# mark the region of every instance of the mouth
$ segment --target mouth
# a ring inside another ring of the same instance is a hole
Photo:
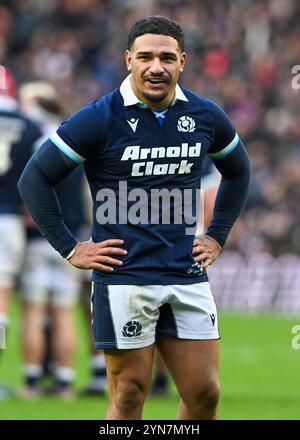
[[[145,82],[149,84],[151,84],[151,86],[159,86],[165,84],[166,84],[166,80],[162,78],[148,78]]]

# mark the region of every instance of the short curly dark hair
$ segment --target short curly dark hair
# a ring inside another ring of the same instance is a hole
[[[178,23],[173,20],[163,16],[155,15],[157,16],[148,16],[138,20],[134,23],[129,31],[128,36],[127,45],[127,49],[130,50],[136,38],[145,34],[153,34],[164,35],[169,36],[177,40],[179,48],[184,52],[184,33],[181,27]]]

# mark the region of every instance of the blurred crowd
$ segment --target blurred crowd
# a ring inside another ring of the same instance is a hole
[[[274,257],[269,253],[265,252],[261,252],[246,256],[237,251],[228,251],[224,250],[214,264],[209,270],[210,281],[216,302],[219,308],[223,310],[235,311],[251,313],[268,312],[272,311],[276,313],[299,316],[300,310],[300,297],[299,293],[300,279],[300,256],[293,254],[285,253],[278,257]]]
[[[253,165],[253,179],[250,197],[242,218],[234,228],[228,243],[228,249],[237,249],[246,254],[264,251],[276,256],[284,252],[300,253],[300,90],[292,88],[292,67],[300,63],[300,2],[296,0],[214,0],[60,0],[9,0],[0,2],[0,63],[10,68],[16,76],[19,84],[33,80],[48,80],[59,90],[65,114],[69,114],[85,103],[108,92],[119,85],[126,73],[123,52],[126,47],[126,38],[128,29],[135,19],[145,15],[159,14],[169,16],[179,22],[185,30],[188,60],[181,84],[216,101],[226,110],[233,121],[251,156]]]

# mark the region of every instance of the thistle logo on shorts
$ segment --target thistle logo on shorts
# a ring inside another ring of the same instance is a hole
[[[194,132],[195,130],[195,120],[192,118],[188,116],[184,116],[180,117],[177,124],[177,128],[179,132]]]
[[[142,325],[140,322],[134,321],[129,321],[124,325],[122,333],[124,337],[131,337],[138,336],[141,334],[142,330]]]

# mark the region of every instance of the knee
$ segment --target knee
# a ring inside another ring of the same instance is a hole
[[[184,400],[189,410],[197,414],[197,417],[201,417],[202,414],[206,418],[212,417],[216,412],[218,404],[220,397],[220,386],[218,380],[214,380],[200,387],[193,390],[190,395],[188,399]]]
[[[141,408],[144,402],[146,394],[146,388],[143,383],[135,379],[120,381],[116,388],[113,398],[115,406],[125,414],[131,414],[139,408]]]
[[[212,382],[206,386],[199,390],[197,397],[198,404],[202,405],[209,410],[213,410],[217,407],[220,397],[220,386],[218,381],[217,380],[213,382]]]

